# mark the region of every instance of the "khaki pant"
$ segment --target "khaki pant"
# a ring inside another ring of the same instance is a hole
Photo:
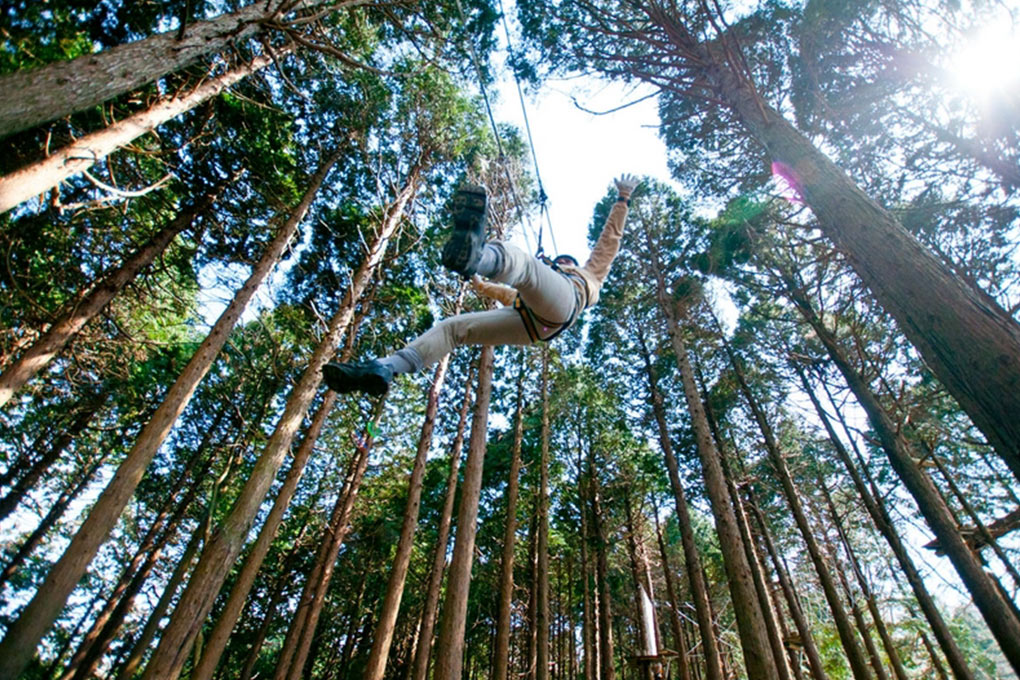
[[[490,245],[503,249],[504,263],[502,272],[491,279],[516,288],[523,302],[540,318],[552,322],[552,326],[541,326],[537,329],[545,336],[571,319],[577,299],[575,285],[570,279],[524,251],[506,243],[494,243]],[[532,343],[519,312],[510,306],[487,311],[461,314],[443,320],[408,345],[419,353],[426,367],[435,363],[455,348],[464,345],[528,345]]]

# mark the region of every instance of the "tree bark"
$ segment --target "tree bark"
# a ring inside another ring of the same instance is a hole
[[[237,292],[139,435],[138,439],[97,501],[84,522],[31,601],[9,628],[0,646],[0,677],[17,677],[26,666],[43,635],[50,627],[94,556],[113,528],[155,454],[166,438],[178,416],[183,412],[199,383],[205,376],[248,302],[279,259],[309,207],[330,168],[341,156],[337,153],[324,163],[313,178],[302,200],[276,235],[244,284]]]
[[[762,434],[769,459],[781,485],[783,492],[805,544],[832,614],[840,640],[854,676],[858,680],[871,680],[872,676],[863,653],[858,644],[851,624],[820,546],[808,521],[797,489],[787,467],[784,454],[780,449],[772,430],[759,403],[751,391],[745,377],[741,363],[725,340],[720,338],[730,360],[741,391]]]
[[[676,514],[681,533],[681,538],[687,572],[705,659],[706,680],[723,680],[724,676],[721,657],[716,636],[714,631],[707,586],[703,574],[700,556],[694,539],[693,526],[679,474],[679,468],[670,437],[662,393],[659,387],[657,374],[651,363],[650,356],[643,334],[637,334],[644,362],[652,399],[653,414],[656,420],[660,446],[664,455],[674,499]]]
[[[591,522],[592,536],[595,546],[595,572],[596,578],[595,591],[597,595],[596,616],[598,623],[598,631],[597,642],[599,663],[597,676],[602,680],[614,680],[615,672],[614,644],[612,628],[613,620],[608,578],[608,540],[603,513],[601,491],[597,472],[599,468],[595,460],[594,446],[588,446],[589,501],[591,505]]]
[[[659,520],[658,506],[653,493],[653,515],[655,522],[656,534],[670,607],[670,623],[677,654],[677,660],[679,680],[692,680],[690,664],[687,654],[688,650],[682,623],[680,617],[678,591],[675,576],[671,567]]]
[[[474,370],[468,370],[456,433],[450,452],[450,467],[446,483],[443,508],[440,515],[436,542],[418,637],[411,680],[425,680],[428,670],[443,575],[445,569],[446,555],[453,510],[456,494],[460,460],[463,445],[468,413],[472,400],[472,387],[474,376]]]
[[[297,488],[305,467],[337,396],[332,390],[327,390],[298,449],[293,458],[286,477],[255,542],[246,558],[236,581],[213,629],[206,640],[201,657],[190,675],[191,680],[211,680],[260,568],[269,550]]]
[[[800,604],[800,600],[777,550],[767,526],[762,512],[758,506],[751,487],[747,485],[746,489],[749,496],[748,504],[756,518],[762,538],[775,570],[779,582],[808,660],[808,665],[814,680],[829,680],[809,623]]]
[[[536,680],[549,680],[549,608],[549,481],[548,477],[550,428],[549,413],[549,356],[548,345],[544,345],[542,355],[542,386],[541,390],[542,406],[541,450],[539,477],[538,512],[537,571],[536,614]]]
[[[974,680],[974,676],[955,639],[928,590],[920,573],[906,549],[885,507],[881,494],[872,493],[839,437],[802,368],[795,362],[791,361],[791,365],[797,374],[819,417],[837,454],[853,481],[856,490],[876,527],[889,545],[921,608],[948,662],[956,680]]]
[[[90,483],[101,465],[105,461],[106,450],[102,455],[96,458],[80,476],[78,481],[64,489],[47,513],[33,531],[24,540],[0,573],[0,590],[4,587],[28,557],[42,541],[51,528],[58,522],[68,507]]]
[[[425,417],[419,438],[417,452],[408,484],[408,498],[400,534],[377,625],[370,654],[363,675],[364,680],[382,680],[384,675],[409,567],[419,512],[427,455],[431,447],[441,391],[444,384],[450,356],[446,355],[437,366],[427,398]],[[459,313],[461,296],[453,313]]]
[[[1020,672],[1020,624],[1012,608],[960,535],[956,521],[931,479],[919,468],[915,461],[922,458],[913,451],[913,447],[898,430],[874,394],[844,356],[836,340],[819,319],[802,292],[792,279],[787,279],[788,291],[791,300],[814,330],[866,414],[892,466],[917,503],[921,513],[944,548],[1007,659],[1015,671]]]
[[[371,448],[373,428],[367,428],[363,436],[363,443],[358,446],[354,463],[335,507],[321,555],[318,565],[318,573],[309,578],[309,585],[313,586],[294,646],[293,656],[285,675],[281,675],[279,665],[276,674],[277,679],[297,680],[303,676],[320,616],[324,605],[339,551],[349,531],[351,514],[368,464],[368,459]],[[376,405],[372,420],[373,426],[377,426],[384,410],[384,400],[380,399]]]
[[[514,435],[511,462],[506,493],[506,523],[503,536],[500,570],[500,581],[499,600],[496,624],[496,636],[492,668],[492,680],[508,680],[510,639],[511,635],[511,614],[514,583],[514,560],[517,525],[517,509],[523,435],[524,404],[523,385],[524,365],[518,372]]]
[[[237,41],[263,33],[265,23],[282,20],[278,7],[259,1],[250,4],[232,13],[188,25],[182,33],[176,29],[100,52],[32,69],[22,70],[0,77],[0,91],[18,93],[18,97],[8,97],[0,107],[0,138],[89,108],[107,100],[136,89],[165,75],[187,67],[205,56],[227,49]],[[290,10],[310,9],[326,4],[325,0],[303,0],[288,5]],[[363,0],[335,2],[335,10],[365,4]]]
[[[189,584],[176,609],[146,670],[145,680],[175,680],[179,674],[196,635],[212,606],[219,589],[242,548],[252,522],[284,459],[321,381],[321,369],[331,358],[340,339],[346,331],[354,314],[354,308],[382,259],[389,241],[401,222],[404,208],[417,189],[418,175],[413,173],[386,213],[361,265],[354,275],[338,311],[331,320],[327,331],[309,360],[309,364],[288,398],[284,411],[229,515],[206,546]]]
[[[474,551],[477,517],[487,436],[488,415],[491,395],[494,352],[492,346],[484,346],[479,360],[477,397],[463,482],[461,488],[461,499],[457,522],[457,533],[450,570],[437,648],[437,659],[434,680],[460,680],[462,671],[468,595]]]
[[[273,57],[267,54],[255,58],[250,62],[234,68],[201,84],[184,96],[161,100],[146,109],[114,123],[103,129],[81,137],[71,144],[36,162],[0,177],[0,215],[32,198],[57,187],[65,180],[87,170],[113,152],[170,120],[214,97],[241,80],[273,63]],[[278,54],[293,51],[293,45],[280,47]]]
[[[906,670],[882,616],[878,608],[875,596],[870,587],[855,554],[827,485],[819,472],[817,482],[822,492],[832,519],[855,577],[858,583],[877,632],[882,642],[894,674],[897,680],[909,680]]]
[[[766,633],[764,617],[754,586],[752,576],[725,481],[720,455],[714,444],[681,331],[678,318],[679,312],[666,291],[664,276],[660,269],[657,250],[647,231],[645,236],[650,256],[650,266],[655,280],[658,305],[667,325],[669,337],[676,357],[705,481],[706,491],[709,497],[722,552],[747,671],[750,676],[764,680],[778,680],[778,673]]]

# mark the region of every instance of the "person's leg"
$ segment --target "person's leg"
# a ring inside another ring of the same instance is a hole
[[[523,301],[538,317],[554,323],[562,323],[568,321],[572,316],[576,302],[575,289],[570,280],[537,258],[509,244],[503,243],[487,243],[485,250],[499,250],[500,254],[494,258],[502,261],[500,269],[489,276],[492,280],[507,284],[517,289]]]
[[[340,363],[329,363],[323,369],[324,378],[328,386],[339,393],[360,391],[377,396],[385,394],[395,374],[413,372],[432,365],[455,348],[464,345],[528,345],[531,340],[518,312],[510,307],[493,310],[456,315],[434,325],[431,329],[399,351],[385,357],[362,362]]]
[[[518,312],[509,306],[488,311],[460,314],[446,319],[436,324],[428,331],[407,345],[406,349],[414,352],[422,359],[422,367],[429,367],[457,347],[465,345],[530,345],[531,340]]]

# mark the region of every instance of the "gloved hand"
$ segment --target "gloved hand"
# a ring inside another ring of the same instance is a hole
[[[640,184],[641,180],[633,175],[629,174],[624,174],[614,180],[619,195],[624,198],[629,198],[636,187]]]

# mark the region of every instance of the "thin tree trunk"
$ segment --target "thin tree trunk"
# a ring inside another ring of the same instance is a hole
[[[627,488],[624,495],[627,529],[627,549],[631,570],[632,583],[634,590],[634,618],[639,651],[638,656],[649,657],[657,657],[659,653],[654,608],[652,601],[651,585],[643,565],[639,565],[637,532],[637,526],[634,516],[631,499],[632,488]],[[638,663],[638,677],[644,680],[653,680],[658,674],[650,661],[644,660]]]
[[[78,480],[63,491],[37,526],[24,540],[0,574],[0,590],[6,585],[28,557],[42,541],[50,530],[60,519],[70,504],[78,497],[91,481],[106,458],[108,451],[104,450],[102,454],[89,464],[89,468],[81,474]]]
[[[164,589],[156,606],[150,614],[140,636],[134,643],[130,654],[117,675],[117,680],[129,680],[134,677],[159,628],[159,624],[168,609],[178,589],[188,572],[191,564],[197,554],[205,535],[205,528],[211,508],[206,511],[206,517],[194,532],[184,552],[178,561],[170,578]]]
[[[581,520],[581,531],[580,540],[583,607],[582,614],[582,640],[584,659],[583,669],[585,680],[594,680],[598,669],[596,646],[595,620],[591,590],[591,563],[589,557],[590,529],[586,485],[583,480],[581,453],[581,441],[578,445],[577,472],[578,486],[578,507]]]
[[[281,20],[279,6],[258,1],[229,14],[190,24],[182,31],[176,29],[94,54],[87,54],[72,60],[52,63],[39,68],[20,70],[0,78],[0,91],[18,93],[18,97],[6,97],[0,109],[0,138],[89,108],[107,100],[136,89],[165,75],[189,66],[205,56],[227,49],[237,41],[255,36],[262,32],[266,23]],[[304,0],[286,5],[291,10],[311,9],[324,4],[326,0]],[[348,0],[334,4],[336,9],[357,6],[365,2]]]
[[[142,429],[135,444],[125,458],[63,554],[50,570],[43,584],[18,618],[12,623],[0,645],[0,677],[18,677],[27,665],[37,645],[58,615],[101,545],[106,540],[133,494],[146,469],[209,369],[250,299],[278,261],[331,167],[341,157],[338,152],[323,164],[313,178],[302,200],[290,215],[246,280],[166,395],[152,417]],[[229,568],[232,559],[224,564]]]
[[[819,471],[817,482],[823,494],[830,514],[851,567],[865,600],[866,604],[893,670],[896,680],[909,680],[907,672],[902,661],[877,605],[876,599],[867,581],[844,529],[843,524],[829,490]]]
[[[873,676],[868,669],[867,662],[857,642],[852,625],[841,600],[827,563],[805,513],[798,491],[789,472],[785,459],[762,409],[747,383],[741,363],[726,340],[720,337],[719,341],[727,352],[741,391],[763,436],[766,451],[781,485],[783,492],[805,544],[832,614],[840,640],[854,676],[858,680],[870,680]]]
[[[383,412],[384,400],[380,399],[376,403],[370,426],[366,428],[345,473],[343,487],[337,496],[328,522],[324,528],[314,564],[308,576],[277,662],[274,674],[275,680],[283,680],[301,675],[310,650],[318,620],[322,610],[337,558],[337,554],[349,530],[349,522],[354,503],[366,470],[372,441],[371,432],[378,423]]]
[[[293,577],[294,563],[301,552],[302,542],[308,524],[304,523],[301,528],[300,532],[287,556],[282,561],[282,566],[280,574],[272,586],[262,623],[257,632],[239,676],[239,680],[250,680],[264,644],[275,618],[276,610],[286,593],[286,587]]]
[[[0,501],[0,521],[4,520],[18,505],[28,490],[34,487],[40,478],[59,457],[71,442],[77,439],[97,413],[109,399],[108,391],[94,399],[76,415],[75,419],[68,428],[55,438],[43,454],[29,469],[25,474],[18,479]]]
[[[210,680],[217,666],[257,575],[276,535],[285,513],[296,491],[306,465],[327,418],[335,403],[337,394],[331,390],[327,390],[293,459],[285,479],[257,539],[251,549],[232,588],[227,601],[205,643],[201,658],[191,673],[190,680]]]
[[[764,617],[754,586],[752,576],[727,489],[719,453],[714,444],[679,325],[678,310],[666,291],[664,276],[659,267],[658,254],[650,234],[646,232],[645,236],[650,256],[650,265],[656,281],[658,304],[667,324],[670,340],[676,356],[703,472],[722,552],[747,671],[750,676],[764,680],[777,680],[778,673],[766,633]]]
[[[787,280],[791,299],[814,330],[866,414],[894,469],[914,498],[922,514],[947,553],[1007,659],[1015,671],[1020,672],[1020,624],[1011,607],[960,535],[955,519],[932,481],[914,462],[921,457],[912,454],[913,447],[897,429],[875,396],[846,359],[832,335],[819,319],[805,297],[792,280]]]
[[[549,488],[548,476],[550,427],[549,414],[549,356],[548,345],[544,345],[542,353],[542,386],[541,390],[542,408],[541,453],[539,474],[540,478],[538,500],[537,584],[536,603],[536,680],[549,680],[549,611],[549,504],[548,500]]]
[[[677,654],[677,661],[679,680],[692,680],[689,660],[687,655],[688,651],[680,615],[678,592],[675,577],[669,559],[659,520],[659,511],[654,494],[652,494],[653,510],[657,541],[670,605],[670,623]]]
[[[121,593],[115,607],[102,611],[93,624],[93,628],[79,646],[79,652],[72,659],[67,670],[60,680],[86,680],[91,677],[122,626],[138,594],[151,574],[169,541],[177,532],[177,528],[195,499],[212,462],[211,458],[193,477],[193,481],[171,516],[165,522],[165,526],[157,538],[156,534],[161,524],[158,518],[150,530],[151,539],[148,535],[136,551],[137,557],[125,570],[122,578],[123,588],[119,583],[113,594]],[[200,446],[198,452],[206,447]]]
[[[464,396],[460,410],[456,435],[451,447],[449,472],[447,477],[443,507],[440,515],[436,542],[425,599],[411,680],[425,680],[428,671],[443,575],[445,568],[447,548],[458,479],[461,454],[463,446],[468,414],[472,400],[472,387],[474,376],[473,368],[468,371],[464,389]]]
[[[384,675],[410,563],[415,531],[417,526],[427,455],[431,447],[441,392],[451,356],[447,355],[437,365],[428,394],[424,420],[419,438],[417,452],[408,484],[408,497],[401,530],[370,653],[363,676],[364,680],[382,680]],[[453,314],[459,313],[463,296],[462,292]]]
[[[608,579],[608,541],[602,507],[601,490],[598,478],[594,447],[588,446],[589,500],[591,504],[592,528],[595,550],[596,593],[598,597],[597,606],[599,664],[598,673],[599,680],[613,680],[615,673],[615,661],[613,633],[612,629],[613,619]]]
[[[0,177],[0,215],[23,202],[57,187],[65,180],[87,170],[113,152],[170,120],[214,97],[241,80],[273,63],[273,56],[266,54],[204,82],[183,96],[161,100],[146,109],[114,123],[103,129],[76,139],[73,143],[38,161]],[[280,52],[287,53],[294,49],[289,45],[280,48]]]
[[[514,559],[517,524],[517,507],[519,491],[519,479],[521,464],[521,449],[523,438],[524,401],[523,394],[523,377],[526,371],[523,364],[518,372],[514,435],[511,462],[506,493],[506,523],[503,536],[500,570],[500,584],[492,676],[493,680],[508,680],[510,639],[511,635],[511,616],[514,582]],[[522,365],[524,360],[524,351],[520,350]]]
[[[487,428],[491,391],[494,352],[492,346],[484,346],[479,360],[477,396],[463,483],[461,489],[461,499],[457,522],[457,532],[437,647],[437,659],[434,680],[460,680],[462,672],[468,595],[474,551],[477,517],[487,436]]]
[[[372,443],[372,431],[376,429],[384,411],[384,400],[380,399],[372,418],[373,428],[366,428],[352,473],[344,487],[342,501],[338,506],[339,511],[331,525],[330,540],[326,542],[325,560],[315,581],[314,593],[307,611],[289,670],[286,676],[287,680],[297,680],[303,676],[321,614],[326,602],[326,597],[336,563],[338,553],[350,529],[350,520],[355,502],[368,465],[368,458]]]
[[[291,392],[283,413],[229,515],[206,546],[189,584],[176,608],[174,613],[146,670],[145,680],[175,680],[187,658],[192,643],[214,602],[216,595],[243,546],[252,522],[282,463],[322,379],[321,370],[332,356],[339,340],[345,333],[354,314],[354,308],[382,259],[389,241],[401,222],[405,205],[409,202],[417,187],[417,174],[413,173],[388,210],[359,269],[354,275],[339,309],[330,322],[328,330],[313,353],[302,376]]]
[[[777,550],[767,526],[762,512],[758,506],[751,487],[747,485],[746,490],[749,495],[748,504],[756,518],[762,538],[775,570],[779,582],[787,602],[788,608],[795,625],[807,658],[809,667],[814,680],[828,680],[820,654],[812,632],[812,627],[804,613],[798,596]]]
[[[703,574],[700,556],[694,539],[693,526],[679,474],[679,466],[672,447],[662,394],[658,384],[657,374],[651,363],[650,356],[643,334],[637,333],[651,393],[653,414],[656,420],[660,446],[664,455],[674,499],[677,520],[679,525],[689,583],[703,649],[707,680],[723,680],[724,676],[718,644],[714,631],[707,587]]]
[[[854,487],[878,530],[889,545],[944,654],[956,680],[974,680],[973,674],[956,641],[927,588],[921,575],[898,534],[879,494],[875,494],[869,489],[842,442],[837,435],[828,416],[800,366],[795,362],[791,362],[824,427],[837,454],[854,483]]]

